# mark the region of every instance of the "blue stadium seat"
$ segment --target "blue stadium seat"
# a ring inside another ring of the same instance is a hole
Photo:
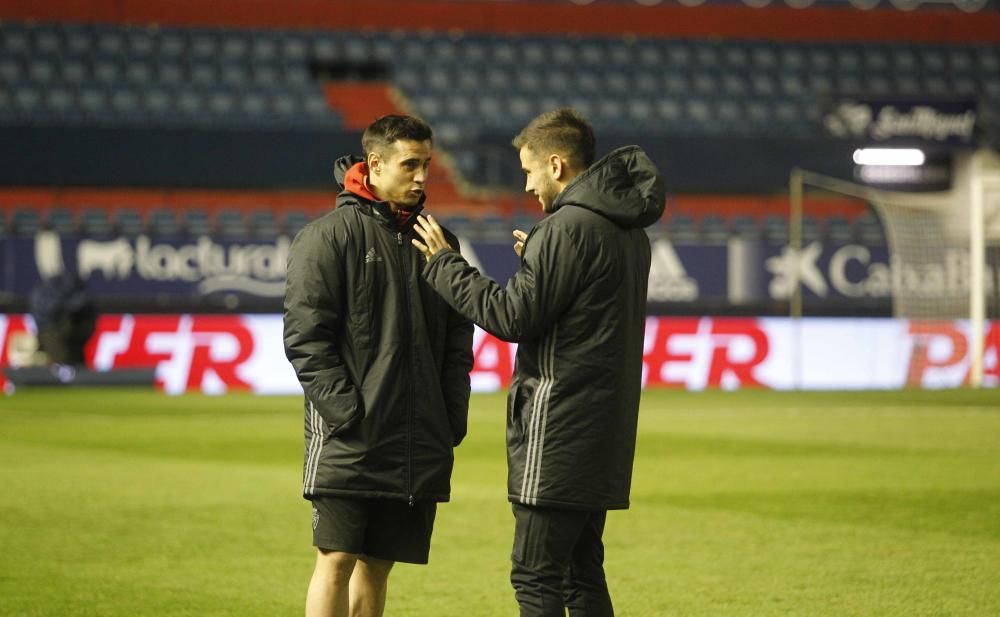
[[[55,62],[46,59],[34,58],[27,63],[27,75],[30,80],[44,87],[56,79],[57,73],[57,67]]]
[[[32,236],[42,229],[41,218],[39,213],[35,208],[28,206],[16,207],[11,215],[10,224],[11,231],[18,236]]]
[[[149,218],[149,228],[151,235],[161,238],[171,238],[177,236],[180,232],[180,228],[176,214],[173,210],[161,209],[151,211]]]
[[[94,29],[96,52],[103,55],[122,58],[128,51],[127,38],[123,29],[113,26],[100,26]]]
[[[4,32],[3,41],[3,51],[5,56],[26,58],[30,55],[32,46],[28,33],[20,30],[9,30]]]
[[[259,240],[272,240],[278,236],[278,227],[277,220],[273,212],[269,210],[258,210],[251,213],[250,218],[250,227],[252,231],[252,236]]]
[[[787,244],[789,240],[788,223],[786,217],[775,215],[768,215],[763,220],[762,225],[762,229],[765,240],[770,244],[779,246]]]
[[[133,28],[127,35],[128,57],[135,59],[149,59],[157,52],[157,43],[152,32],[156,30],[144,28]]]
[[[123,79],[123,73],[121,65],[118,61],[111,59],[103,59],[96,62],[93,66],[93,76],[96,82],[107,85],[116,83]]]
[[[801,222],[802,228],[801,232],[803,245],[818,241],[822,239],[822,230],[818,219],[814,216],[808,215],[804,215]]]
[[[204,30],[191,31],[188,47],[190,57],[196,62],[203,62],[214,61],[219,57],[220,49],[220,43],[218,35],[212,31]]]
[[[131,59],[124,65],[124,77],[127,82],[139,87],[145,87],[152,81],[154,74],[154,65],[150,62]]]
[[[671,241],[682,244],[691,244],[699,241],[699,234],[693,218],[685,214],[678,213],[667,216],[666,224],[667,234]]]
[[[66,88],[60,87],[54,87],[49,89],[45,93],[45,106],[47,111],[50,116],[64,119],[80,119],[81,117],[76,106],[76,102],[72,91]]]
[[[216,224],[220,234],[224,238],[232,240],[244,239],[248,237],[248,228],[244,217],[242,211],[236,210],[223,210],[218,213],[216,220]]]
[[[944,53],[939,49],[935,47],[924,47],[921,52],[920,57],[922,67],[926,71],[937,73],[943,73],[947,68],[947,62]]]
[[[80,218],[80,226],[79,230],[81,235],[88,238],[105,238],[111,235],[112,228],[106,212],[102,209],[88,209],[81,213]]]
[[[744,215],[734,216],[730,224],[732,233],[740,237],[751,239],[759,237],[761,233],[760,227],[757,222],[752,216]]]
[[[188,42],[183,30],[178,29],[162,30],[157,37],[157,56],[164,61],[179,60],[187,54],[188,48]]]
[[[700,226],[701,228],[701,237],[703,241],[709,244],[725,244],[729,238],[729,230],[724,219],[721,216],[713,214],[707,214],[702,217]]]
[[[868,246],[880,246],[885,244],[885,236],[880,223],[876,217],[871,213],[867,213],[859,218],[855,221],[858,239],[864,244]]]
[[[252,65],[277,63],[280,53],[278,36],[270,32],[254,32],[250,44],[249,55]]]
[[[848,218],[837,215],[828,217],[826,221],[826,234],[833,243],[840,245],[853,243],[854,239],[853,229]]]
[[[34,32],[33,50],[36,55],[47,56],[56,56],[60,55],[63,49],[63,43],[61,34],[59,30],[52,28],[44,27],[40,27]]]
[[[89,56],[94,49],[94,45],[92,27],[79,24],[64,24],[61,28],[63,32],[64,44],[61,52],[64,57],[77,59]]]
[[[209,216],[207,212],[197,207],[188,207],[183,211],[181,216],[183,230],[190,236],[204,236],[211,235],[214,229]]]
[[[284,233],[289,236],[294,236],[303,227],[309,222],[310,218],[304,211],[292,209],[286,212],[283,218],[282,225]]]
[[[24,76],[24,69],[21,61],[14,57],[0,57],[0,83],[10,84],[19,82]]]
[[[77,226],[75,216],[72,211],[61,207],[55,207],[48,211],[45,222],[44,227],[61,235],[74,234],[77,230]]]
[[[68,59],[61,63],[60,68],[61,77],[62,81],[68,84],[83,84],[89,81],[90,77],[90,71],[88,65],[81,60],[73,59]]]
[[[132,208],[119,208],[113,213],[112,221],[108,221],[118,233],[130,237],[134,237],[146,233],[146,226],[142,217],[138,211]],[[106,214],[101,210],[96,210],[94,217],[94,224],[100,225],[101,220],[100,214]],[[85,212],[82,222],[86,229],[87,224],[87,217],[90,212]],[[106,215],[103,220],[107,221]]]

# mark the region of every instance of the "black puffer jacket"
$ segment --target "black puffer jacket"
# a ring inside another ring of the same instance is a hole
[[[289,255],[284,310],[284,340],[286,355],[293,366],[305,393],[305,435],[304,496],[333,495],[448,501],[454,449],[466,434],[472,355],[473,325],[447,306],[419,275],[425,258],[410,244],[416,212],[400,226],[386,203],[374,202],[342,190],[335,210],[307,225],[294,239]],[[345,171],[361,159],[346,157],[336,162],[336,178],[343,188]],[[449,242],[457,248],[457,239],[449,234]]]
[[[628,507],[641,384],[646,293],[650,261],[650,244],[643,228],[658,220],[664,209],[665,190],[656,168],[640,148],[633,146],[616,150],[574,179],[554,201],[555,212],[536,225],[527,238],[520,269],[504,289],[479,273],[454,251],[438,252],[426,266],[423,274],[454,308],[496,336],[519,343],[515,370],[508,399],[507,439],[510,500],[517,503],[576,509],[619,509]]]

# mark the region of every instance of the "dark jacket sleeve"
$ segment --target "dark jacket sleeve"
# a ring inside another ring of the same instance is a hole
[[[458,446],[467,434],[468,424],[468,412],[470,393],[470,372],[473,366],[473,359],[472,349],[475,325],[452,308],[448,313],[444,360],[441,375],[441,386],[454,439],[453,446]],[[447,233],[448,242],[455,250],[459,250],[459,241],[454,235]]]
[[[295,238],[289,251],[284,308],[284,344],[286,356],[293,366],[308,401],[325,421],[332,433],[339,433],[352,425],[364,414],[359,391],[353,382],[338,350],[338,339],[344,335],[345,306],[343,300],[345,296],[344,265],[335,248],[333,234],[327,235],[319,226],[311,225],[304,228]]]
[[[581,265],[571,238],[566,232],[553,225],[540,225],[534,229],[526,241],[520,269],[511,279],[505,289],[470,265],[456,251],[440,251],[425,266],[424,275],[435,290],[458,312],[502,340],[513,342],[537,336],[562,314],[574,299],[581,274]]]

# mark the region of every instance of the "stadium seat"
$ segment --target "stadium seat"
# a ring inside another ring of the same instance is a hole
[[[789,240],[788,227],[788,222],[785,217],[776,215],[769,215],[764,218],[762,226],[763,234],[765,239],[769,244],[776,245],[783,245],[787,244]]]
[[[833,243],[839,245],[848,244],[854,241],[853,232],[850,222],[846,217],[840,216],[831,216],[826,219],[826,235]]]
[[[864,244],[868,246],[879,246],[885,244],[885,236],[880,223],[876,217],[871,213],[867,213],[856,220],[856,226],[859,240]]]
[[[74,234],[77,230],[76,220],[73,212],[65,208],[57,207],[49,210],[46,217],[44,227],[59,234],[63,235]]]
[[[169,238],[177,236],[180,232],[180,227],[175,213],[171,210],[158,209],[151,211],[149,219],[149,229],[152,236],[164,238]]]
[[[757,222],[752,216],[744,215],[740,215],[733,218],[730,224],[731,230],[734,235],[745,238],[755,238],[760,236],[760,228]]]
[[[258,240],[272,240],[278,236],[278,227],[277,220],[274,214],[271,210],[256,210],[250,216],[251,235]]]
[[[105,238],[111,235],[113,228],[104,209],[92,208],[82,212],[80,216],[80,235],[87,238]]]
[[[309,215],[301,210],[294,209],[286,212],[282,218],[282,226],[284,233],[290,236],[293,236],[312,219]]]
[[[247,224],[241,210],[221,210],[216,217],[216,226],[223,238],[231,240],[236,240],[245,239],[249,236]]]
[[[678,213],[669,216],[667,220],[667,232],[670,240],[681,244],[688,244],[698,242],[700,238],[693,218],[687,215]]]
[[[211,235],[214,229],[209,216],[207,212],[197,207],[188,207],[181,215],[183,230],[190,236],[204,236]]]
[[[720,215],[711,214],[707,214],[702,217],[700,225],[701,231],[701,240],[709,244],[723,244],[727,242],[729,238],[729,231],[725,221]]]
[[[32,236],[42,229],[41,218],[37,210],[31,207],[16,207],[11,215],[10,224],[11,231],[15,234],[21,236]]]
[[[807,244],[822,240],[822,230],[818,219],[814,216],[804,215],[801,222],[802,227],[801,231],[803,244]]]
[[[130,208],[120,208],[115,211],[112,218],[113,228],[119,233],[126,236],[133,237],[146,233],[146,225],[140,213],[134,209]],[[86,222],[86,214],[84,220]]]

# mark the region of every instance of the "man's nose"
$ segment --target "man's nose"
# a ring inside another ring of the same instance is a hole
[[[422,168],[417,170],[413,178],[415,182],[419,184],[423,184],[426,182],[428,175],[428,169]]]

